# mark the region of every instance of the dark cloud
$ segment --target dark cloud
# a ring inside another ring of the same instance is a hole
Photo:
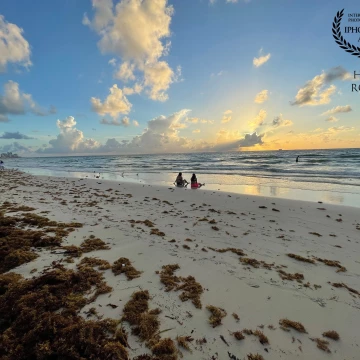
[[[18,132],[4,132],[4,133],[1,137],[0,135],[0,139],[25,139],[23,140],[33,139],[33,138],[26,135],[22,134]]]

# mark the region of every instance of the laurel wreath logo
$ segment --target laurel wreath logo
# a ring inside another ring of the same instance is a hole
[[[340,26],[342,18],[344,14],[344,9],[342,10],[337,12],[337,14],[334,18],[333,26],[332,28],[333,36],[335,39],[335,41],[339,46],[341,48],[352,55],[356,56],[360,58],[360,47],[356,47],[356,46],[351,44],[344,39],[341,33]]]

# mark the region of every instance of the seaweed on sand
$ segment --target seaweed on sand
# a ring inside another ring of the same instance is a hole
[[[295,280],[298,282],[302,282],[303,279],[304,281],[304,275],[300,273],[293,273],[295,274],[288,273],[280,269],[281,270],[277,270],[281,279],[286,280],[292,281]]]
[[[340,337],[339,335],[336,331],[332,330],[331,331],[327,331],[322,334],[325,337],[327,337],[337,341],[337,339],[338,341]]]
[[[8,360],[67,358],[75,359],[86,358],[104,358],[122,360],[128,360],[128,356],[125,343],[115,337],[118,325],[118,321],[107,319],[99,321],[89,321],[80,316],[79,311],[90,301],[85,297],[93,288],[98,289],[104,286],[102,274],[88,267],[77,271],[69,270],[60,265],[56,266],[35,279],[25,279],[11,273],[0,275],[0,344],[0,358]]]
[[[71,230],[63,230],[69,224],[60,224],[34,214],[27,214],[19,216],[5,216],[3,212],[0,212],[0,273],[6,272],[18,266],[33,260],[38,256],[33,250],[33,248],[59,246],[64,238]],[[39,225],[39,221],[45,226]],[[49,235],[52,231],[55,235]],[[41,229],[37,228],[44,227]],[[36,217],[31,217],[31,215]]]
[[[287,328],[292,328],[298,331],[299,332],[303,333],[307,333],[306,329],[305,328],[301,323],[289,320],[290,319],[281,319],[279,322],[282,328],[289,329]]]
[[[106,270],[111,268],[111,266],[109,262],[105,260],[91,257],[86,257],[82,259],[81,260],[79,264],[77,264],[77,268],[81,269],[82,268],[89,266],[93,268],[98,266],[99,270]]]
[[[287,254],[289,257],[297,260],[300,261],[314,264],[316,262],[313,259],[305,258],[301,256],[294,254]]]
[[[132,265],[129,259],[125,258],[121,258],[114,262],[114,263],[112,267],[112,272],[116,275],[121,275],[119,274],[125,273],[126,276],[128,280],[132,280],[139,277],[142,272],[135,269]]]
[[[200,300],[200,296],[203,292],[202,286],[197,282],[193,276],[183,277],[174,276],[174,272],[180,268],[178,264],[171,265],[166,265],[162,266],[162,270],[160,273],[160,281],[166,286],[165,291],[173,291],[183,290],[179,297],[183,301],[191,300],[195,307],[201,309],[202,305]]]
[[[335,272],[345,272],[348,270],[343,266],[341,265],[339,261],[333,260],[324,259],[320,258],[317,257],[316,260],[321,262],[327,265],[327,266],[336,267],[339,269]]]
[[[211,305],[209,305],[206,307],[211,313],[211,315],[209,319],[209,323],[214,327],[221,325],[221,321],[227,314],[225,310]]]
[[[83,241],[80,245],[81,250],[85,253],[98,250],[107,250],[111,248],[102,240],[98,238],[90,237],[89,238]]]

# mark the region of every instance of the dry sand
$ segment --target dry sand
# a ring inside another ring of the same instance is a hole
[[[201,190],[182,189],[113,182],[96,179],[82,179],[38,177],[16,172],[5,171],[0,173],[0,205],[5,201],[35,207],[34,213],[49,211],[46,216],[51,220],[67,222],[76,221],[85,225],[70,234],[63,245],[79,245],[88,235],[94,235],[107,243],[111,249],[91,252],[84,255],[106,260],[112,264],[121,257],[128,258],[136,269],[142,272],[140,276],[129,282],[124,274],[115,276],[109,269],[104,271],[107,284],[113,287],[112,293],[99,296],[95,302],[84,307],[80,313],[84,314],[90,307],[95,307],[99,315],[120,320],[123,307],[136,290],[148,290],[151,296],[150,308],[161,308],[160,318],[161,337],[191,336],[194,340],[189,343],[190,351],[180,348],[184,359],[246,359],[249,353],[262,355],[265,360],[289,359],[359,359],[360,296],[344,287],[334,287],[330,283],[341,283],[360,292],[360,209],[315,202],[304,202]],[[182,277],[193,276],[205,291],[199,296],[203,309],[197,309],[190,300],[182,302],[179,297],[181,291],[166,291],[158,273],[163,265],[178,264],[180,268],[174,274]],[[65,257],[61,251],[42,250],[37,259],[12,270],[28,278],[39,275],[44,268]],[[322,338],[322,332],[336,330],[341,337],[337,342],[328,338],[330,353],[320,350],[310,338]],[[227,311],[222,324],[214,328],[209,323],[208,304]],[[130,358],[151,351],[135,335],[129,335]],[[258,336],[244,334],[244,340],[237,340],[232,333],[243,329],[260,330],[268,337],[268,343],[261,344]],[[286,331],[280,327],[279,320],[286,319],[302,323],[308,333],[302,333],[292,329]],[[337,260],[348,271],[336,272],[341,268],[328,266],[315,258]],[[279,272],[303,274],[304,279],[299,281],[282,279]],[[242,249],[245,255],[229,251],[220,253],[214,250],[227,248]],[[311,263],[291,258],[286,254],[295,254],[315,261]],[[129,220],[142,221],[149,220],[155,225],[151,228],[142,223],[134,223]],[[149,234],[154,227],[165,235]],[[66,266],[73,269],[81,258]],[[205,337],[207,342],[201,345],[196,341]],[[233,313],[237,314],[240,320],[234,318]]]

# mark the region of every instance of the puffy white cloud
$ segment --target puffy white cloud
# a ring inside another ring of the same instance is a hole
[[[267,116],[267,112],[263,109],[262,108],[259,112],[259,114],[252,120],[248,122],[249,126],[253,129],[257,129],[258,127],[263,125],[265,120]]]
[[[110,89],[110,93],[107,98],[102,103],[100,99],[93,97],[91,98],[92,110],[100,115],[104,115],[108,114],[112,117],[115,118],[122,114],[127,114],[130,112],[132,105],[128,100],[121,89],[120,90],[115,83]]]
[[[336,80],[347,80],[351,79],[351,75],[344,69],[339,66],[334,68],[333,68],[328,71],[316,76],[311,80],[307,81],[305,85],[300,89],[295,97],[295,101],[291,102],[292,105],[297,105],[301,106],[310,105],[314,106],[319,105],[328,104],[331,100],[331,96],[336,92],[336,88],[333,84],[328,87],[324,87],[329,83]]]
[[[232,110],[229,110],[225,111],[222,118],[221,123],[227,123],[231,121],[232,119],[232,112],[233,114]]]
[[[33,138],[26,135],[22,134],[19,132],[4,132],[3,135],[0,136],[0,139],[23,139],[27,140],[29,139],[33,139]]]
[[[255,103],[261,103],[265,102],[268,98],[268,90],[263,90],[259,92],[256,96],[254,100]]]
[[[253,61],[253,65],[256,67],[259,67],[266,63],[271,57],[271,55],[269,52],[268,54],[263,56],[259,56],[258,58],[254,57]]]
[[[171,42],[165,40],[171,36],[170,27],[171,19],[174,12],[173,7],[168,4],[168,0],[122,0],[114,7],[112,0],[99,1],[93,0],[93,7],[96,13],[92,21],[85,14],[83,23],[94,29],[100,36],[98,46],[102,53],[110,53],[118,55],[123,62],[114,76],[124,81],[136,80],[135,72],[144,76],[140,81],[147,89],[147,93],[152,100],[165,101],[168,97],[166,92],[171,84],[179,79],[179,71],[173,71],[167,62],[159,59],[168,54]]]
[[[32,95],[24,93],[20,91],[19,84],[11,80],[4,84],[4,95],[0,95],[0,122],[5,122],[9,121],[7,114],[20,115],[24,114],[29,111],[36,115],[41,116],[48,115],[52,111],[57,110],[51,105],[49,112],[42,109],[36,104],[32,98]]]
[[[199,133],[202,131],[200,129],[196,129],[191,132],[195,133]]]
[[[353,111],[350,105],[345,105],[347,106],[338,106],[327,111],[322,114],[322,115],[327,116],[334,115],[338,113],[345,113]]]
[[[274,127],[279,127],[290,126],[294,123],[290,120],[286,120],[284,119],[282,114],[280,114],[280,115],[274,118],[271,124]]]
[[[6,21],[3,15],[0,15],[0,72],[5,71],[8,63],[14,63],[18,64],[27,68],[32,65],[30,58],[31,51],[30,50],[30,46],[27,40],[23,36],[23,29],[19,28],[16,24],[10,23]]]
[[[181,67],[180,70],[180,74],[175,74],[168,64],[164,61],[160,61],[153,64],[145,65],[144,70],[144,84],[148,89],[147,93],[152,100],[164,101],[168,99],[168,96],[166,92],[169,88],[171,83],[173,83],[181,74]]]
[[[136,127],[140,126],[139,125],[138,121],[134,120],[133,121],[133,125]]]
[[[57,119],[57,127],[59,128],[60,132],[56,139],[51,139],[49,142],[50,147],[43,148],[36,151],[42,153],[81,153],[90,152],[99,148],[101,144],[93,139],[88,139],[84,138],[84,133],[80,130],[76,129],[76,122],[74,117],[70,116],[62,121]]]
[[[140,94],[143,88],[141,84],[136,83],[134,86],[135,87],[125,87],[124,86],[123,91],[125,95]]]
[[[336,122],[340,119],[338,119],[334,116],[331,116],[327,118],[326,121],[331,122]]]
[[[130,80],[135,80],[134,69],[135,71],[135,64],[132,64],[126,61],[120,65],[118,70],[115,75],[115,77],[126,82]]]

